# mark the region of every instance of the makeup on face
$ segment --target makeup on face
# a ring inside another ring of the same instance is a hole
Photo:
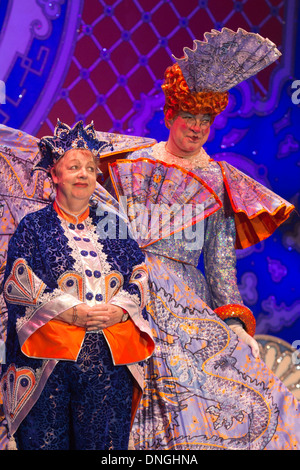
[[[209,136],[211,120],[209,114],[203,114],[193,115],[189,113],[185,113],[181,112],[171,121],[169,123],[170,132],[168,142],[168,150],[175,155],[185,157],[191,156],[197,154],[205,143]]]

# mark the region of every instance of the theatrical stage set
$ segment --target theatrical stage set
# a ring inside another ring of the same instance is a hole
[[[164,97],[163,112],[167,138],[163,140],[103,131],[90,122],[64,123],[58,118],[53,134],[38,138],[19,129],[0,124],[1,212],[1,337],[5,339],[5,359],[1,366],[1,422],[0,441],[2,450],[234,450],[300,450],[299,396],[268,365],[264,342],[269,338],[257,335],[255,316],[242,297],[237,279],[237,251],[249,250],[268,239],[294,214],[295,205],[225,160],[214,160],[205,149],[216,119],[225,112],[233,89],[282,58],[274,43],[258,34],[239,28],[235,31],[225,27],[205,33],[167,67],[162,84]],[[281,356],[291,358],[292,350],[285,349]],[[297,367],[292,367],[289,377],[297,372]]]

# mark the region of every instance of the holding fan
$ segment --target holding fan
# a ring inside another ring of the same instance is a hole
[[[184,57],[167,69],[162,87],[166,98],[164,109],[165,123],[170,132],[168,140],[131,154],[128,159],[111,164],[110,172],[120,202],[124,200],[134,235],[145,254],[149,275],[150,297],[147,307],[150,326],[155,338],[156,347],[153,355],[145,364],[145,391],[131,432],[137,450],[296,449],[300,449],[299,430],[299,405],[291,394],[258,357],[258,345],[253,336],[255,332],[255,319],[252,313],[244,304],[237,285],[235,247],[244,248],[268,237],[291,213],[293,206],[225,162],[214,162],[203,149],[214,119],[228,105],[228,90],[276,60],[281,55],[274,44],[258,35],[239,29],[236,33],[225,28],[205,34],[205,41],[194,41],[194,51],[186,48]],[[203,220],[203,242],[188,250],[185,227],[193,227]],[[190,206],[195,210],[199,203],[203,208],[202,214],[194,212],[184,225],[181,219],[183,208]],[[172,222],[172,227],[163,223],[163,217]],[[284,431],[284,423],[289,425],[289,436]],[[203,260],[203,274],[199,262],[200,255]]]
[[[111,177],[120,202],[124,204],[129,219],[134,237],[142,247],[150,245],[197,223],[213,213],[221,207],[221,202],[215,193],[201,179],[196,177],[189,172],[179,167],[154,160],[141,158],[136,160],[120,160],[110,165]]]

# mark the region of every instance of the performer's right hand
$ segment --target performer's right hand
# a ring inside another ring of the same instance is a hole
[[[55,317],[56,320],[75,325],[81,327],[86,328],[86,326],[89,316],[90,310],[91,312],[91,307],[86,304],[82,303],[80,304],[79,304],[74,307],[68,309],[63,312]]]

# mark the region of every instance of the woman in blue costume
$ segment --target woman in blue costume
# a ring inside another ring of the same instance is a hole
[[[127,198],[129,216],[138,241],[145,254],[149,274],[151,299],[147,306],[150,324],[155,338],[156,348],[145,369],[146,387],[133,427],[133,436],[136,449],[156,450],[197,449],[300,449],[299,405],[295,398],[267,368],[258,356],[258,347],[254,338],[255,320],[251,311],[244,305],[237,286],[235,248],[245,248],[269,236],[288,216],[293,206],[227,163],[212,161],[203,148],[215,116],[225,109],[228,102],[228,89],[257,72],[278,58],[280,54],[274,45],[257,35],[240,30],[236,33],[224,28],[221,32],[214,31],[206,36],[206,42],[195,41],[195,50],[185,49],[185,57],[166,70],[163,88],[166,97],[165,122],[170,131],[168,141],[158,143],[149,149],[134,152],[127,161],[118,161],[111,165],[111,174],[118,197]],[[182,207],[193,207],[190,217],[184,218]],[[200,254],[204,260],[204,275],[198,268]],[[164,227],[163,216],[171,223]],[[198,205],[202,210],[195,213]]]
[[[53,137],[44,137],[40,142],[41,160],[37,168],[49,170],[56,187],[56,198],[54,203],[23,218],[9,244],[4,285],[4,295],[8,310],[8,320],[6,350],[6,364],[2,367],[1,389],[5,414],[10,438],[15,440],[18,450],[63,450],[74,449],[120,450],[127,449],[130,430],[143,388],[143,374],[141,362],[152,354],[154,346],[149,327],[142,314],[146,302],[148,277],[143,255],[136,242],[126,235],[126,222],[116,211],[111,198],[104,189],[98,190],[98,207],[88,204],[96,188],[97,159],[101,150],[107,143],[98,140],[92,124],[84,128],[81,121],[72,128],[58,121]]]

